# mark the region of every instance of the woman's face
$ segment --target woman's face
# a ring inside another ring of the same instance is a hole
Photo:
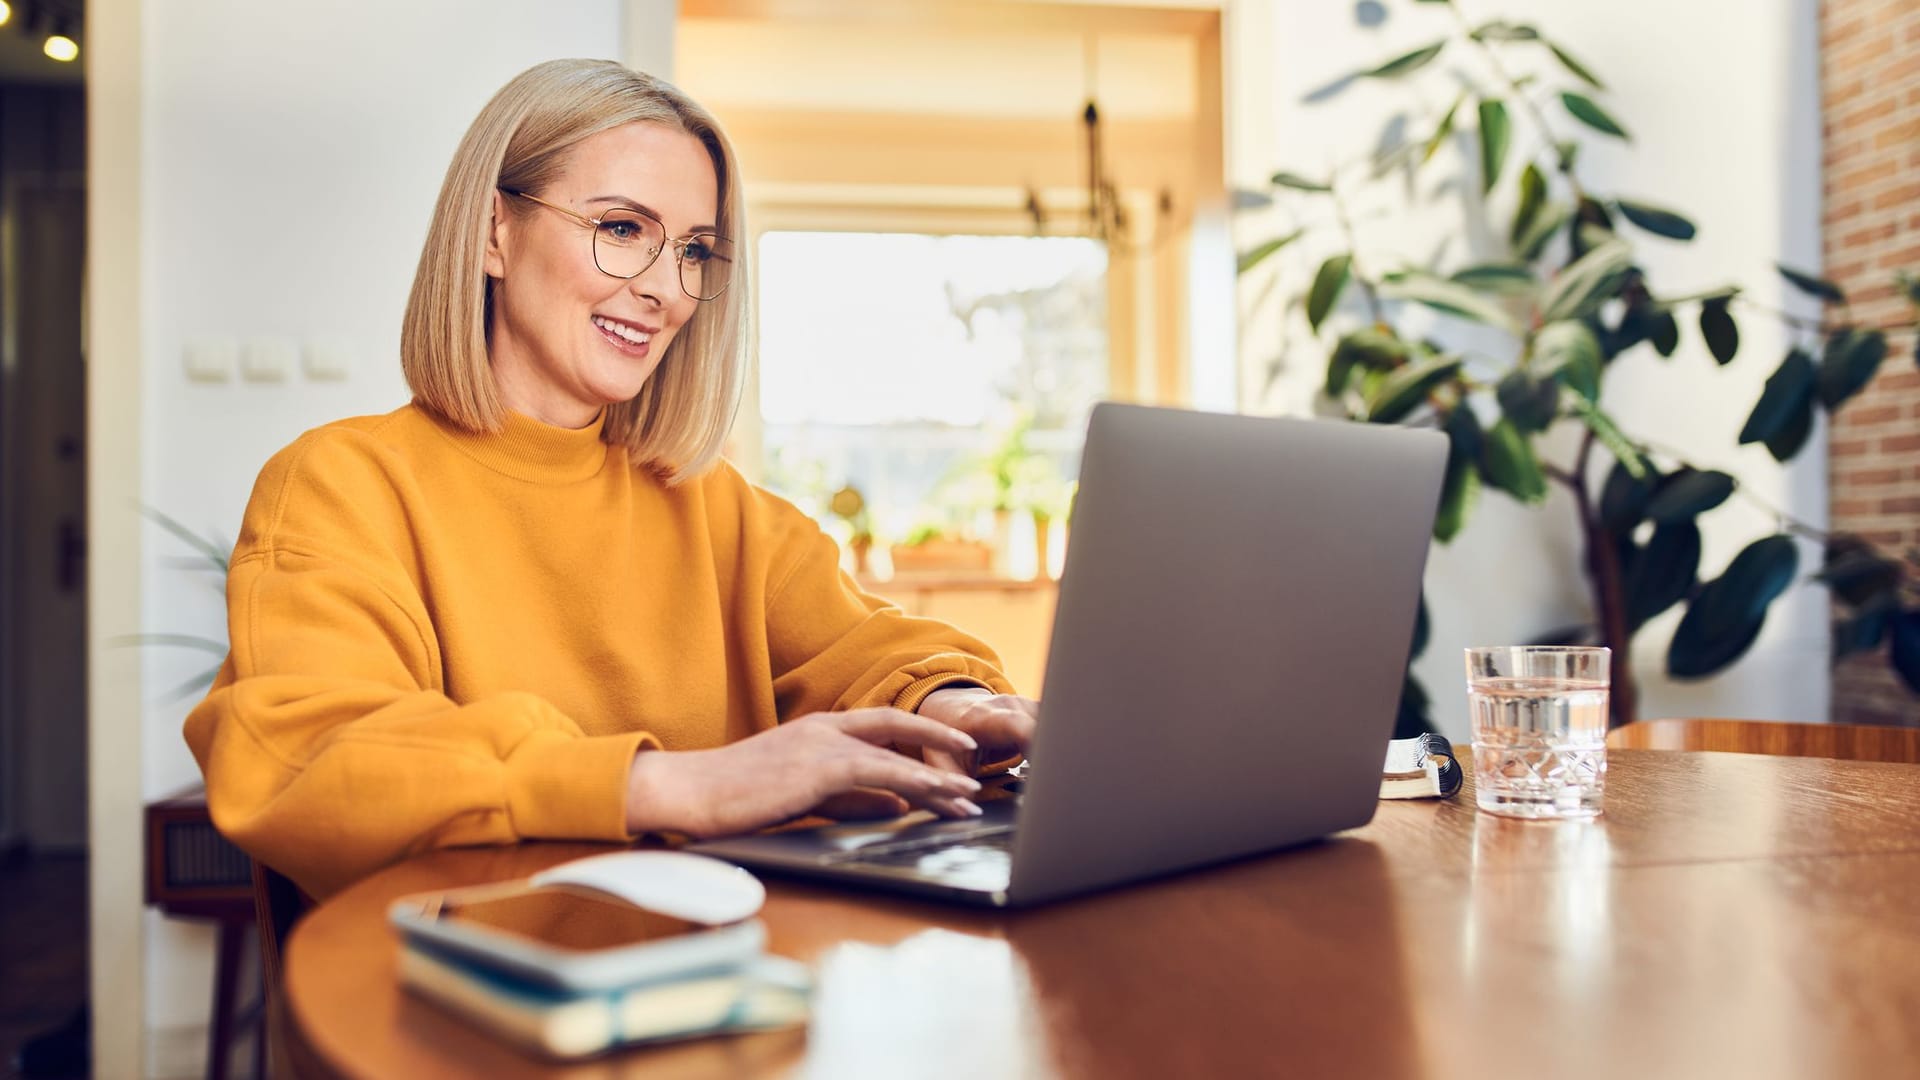
[[[490,360],[500,394],[508,408],[553,425],[574,428],[588,426],[602,407],[635,397],[699,303],[681,288],[675,249],[670,245],[639,276],[625,280],[602,273],[595,264],[591,229],[563,213],[497,192],[484,270],[496,280],[490,330]],[[632,123],[593,135],[575,146],[558,180],[531,195],[593,219],[616,207],[638,208],[660,220],[673,239],[716,228],[717,178],[707,150],[693,135],[654,123]]]

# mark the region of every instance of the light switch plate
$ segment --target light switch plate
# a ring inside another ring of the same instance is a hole
[[[345,381],[349,376],[353,358],[353,350],[349,343],[335,339],[321,339],[307,342],[303,354],[303,370],[306,378],[311,381]]]
[[[240,350],[237,340],[229,338],[205,338],[192,341],[187,344],[184,357],[185,371],[190,381],[210,383],[228,382],[233,379],[237,367]]]
[[[244,379],[250,382],[284,382],[290,377],[297,362],[298,348],[294,340],[282,338],[262,338],[247,341],[241,351],[241,372]]]

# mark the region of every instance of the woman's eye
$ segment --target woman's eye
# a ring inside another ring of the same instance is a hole
[[[601,231],[610,239],[622,242],[632,242],[640,239],[643,231],[637,223],[629,221],[608,221],[601,224]]]
[[[698,239],[688,241],[685,245],[683,259],[698,264],[703,264],[712,258],[713,252],[706,242]]]

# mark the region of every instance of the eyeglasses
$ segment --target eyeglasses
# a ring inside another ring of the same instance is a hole
[[[609,276],[629,280],[648,270],[668,244],[674,246],[681,287],[689,296],[702,301],[716,299],[729,286],[734,266],[732,241],[713,232],[698,232],[677,240],[667,237],[664,224],[649,214],[627,207],[613,208],[594,219],[518,190],[501,188],[503,193],[528,200],[572,218],[592,229],[592,251],[596,268]]]

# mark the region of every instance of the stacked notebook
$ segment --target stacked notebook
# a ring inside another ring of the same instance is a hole
[[[766,895],[760,883],[744,870],[692,854],[630,850],[562,864],[530,879],[407,897],[395,902],[388,914],[401,939],[399,976],[407,989],[526,1049],[554,1058],[579,1058],[620,1046],[791,1026],[806,1021],[811,978],[806,966],[765,952],[766,930],[755,916]]]
[[[1447,798],[1459,791],[1464,781],[1464,774],[1448,740],[1437,733],[1428,732],[1416,737],[1390,740],[1384,768],[1380,795],[1382,799],[1433,797]]]

